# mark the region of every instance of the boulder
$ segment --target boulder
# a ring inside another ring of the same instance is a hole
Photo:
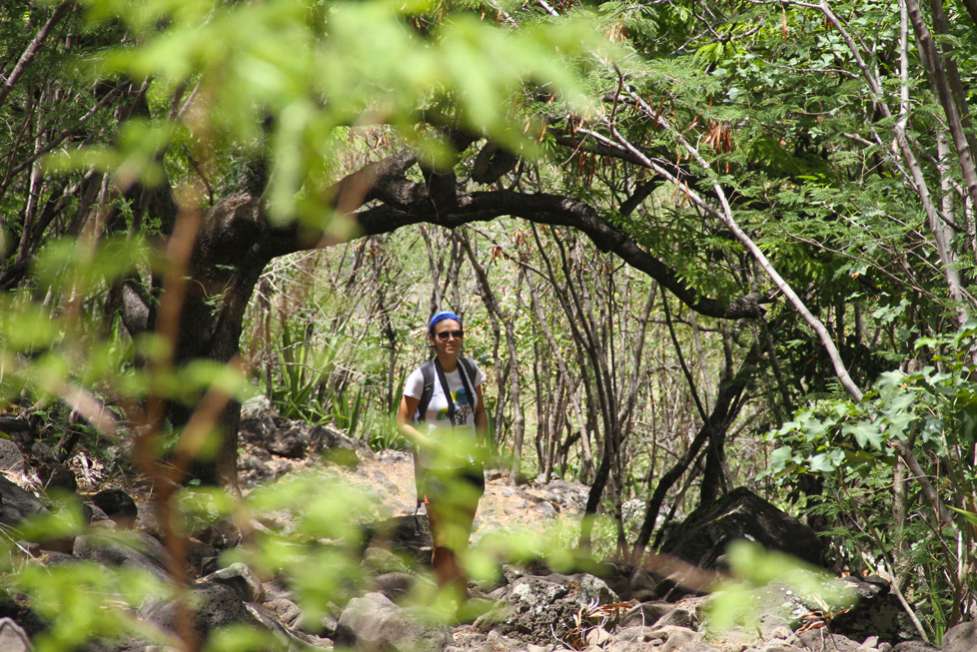
[[[746,488],[737,488],[716,502],[695,511],[669,534],[661,551],[703,568],[715,568],[719,559],[731,542],[740,539],[752,540],[768,549],[783,552],[815,565],[823,564],[825,547],[811,528],[775,507]]]
[[[560,478],[552,478],[548,480],[541,477],[534,480],[531,485],[525,488],[520,488],[520,494],[534,501],[542,501],[557,513],[576,514],[583,512],[588,496],[589,489],[587,485],[577,482],[567,481]]]
[[[10,526],[15,526],[26,518],[39,514],[46,511],[40,500],[0,474],[0,523]]]
[[[364,443],[351,438],[333,426],[313,425],[301,420],[292,420],[280,417],[266,397],[258,396],[242,404],[239,432],[242,441],[279,456],[294,459],[302,458],[311,452],[322,452],[327,460],[347,466],[355,466],[360,458],[370,456],[371,452]]]
[[[399,652],[420,652],[426,650],[441,650],[448,641],[447,631],[422,625],[416,618],[411,618],[408,612],[400,608],[381,593],[373,592],[350,601],[340,616],[335,642],[337,646],[355,646],[359,650],[378,652],[392,650]]]
[[[977,622],[968,622],[966,623],[961,623],[951,628],[944,634],[943,641],[943,652],[972,652],[977,649]]]
[[[91,535],[83,535],[75,538],[72,553],[77,558],[93,561],[108,566],[124,566],[128,568],[138,568],[146,571],[164,582],[170,580],[166,569],[168,554],[160,542],[147,534],[134,531],[124,538],[116,537],[110,539]]]

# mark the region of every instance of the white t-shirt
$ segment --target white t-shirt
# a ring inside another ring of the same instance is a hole
[[[459,362],[455,370],[444,374],[456,409],[454,425],[465,425],[474,426],[474,412],[477,402],[477,388],[484,383],[484,375],[475,364],[475,378],[469,378],[469,385],[476,396],[468,397],[460,374],[464,373],[463,365]],[[429,431],[441,427],[450,427],[452,423],[448,414],[448,403],[435,370],[433,390],[424,421]],[[403,392],[407,396],[420,399],[423,392],[424,384],[423,376],[420,366],[407,377]]]

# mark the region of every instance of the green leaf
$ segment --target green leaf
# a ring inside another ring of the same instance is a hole
[[[875,423],[864,421],[851,425],[845,426],[842,432],[846,435],[854,437],[858,445],[862,448],[871,448],[875,450],[882,450],[882,433]]]

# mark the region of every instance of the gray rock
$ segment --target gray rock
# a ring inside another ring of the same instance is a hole
[[[263,598],[263,589],[260,581],[251,569],[241,562],[235,562],[224,568],[218,570],[201,579],[200,583],[219,583],[231,586],[242,595],[243,599],[248,602],[260,602]]]
[[[237,623],[259,626],[259,622],[246,607],[245,602],[246,594],[236,586],[218,583],[204,583],[193,587],[190,594],[191,606],[194,612],[194,626],[199,635],[203,638],[216,629]],[[140,616],[166,630],[176,631],[177,610],[175,601],[153,603],[140,610]]]
[[[292,422],[287,428],[276,428],[267,439],[263,442],[266,449],[273,454],[291,458],[301,458],[305,456],[310,442],[307,424],[299,422]]]
[[[262,606],[267,610],[279,621],[285,625],[292,628],[300,625],[303,613],[300,607],[290,599],[286,597],[276,597],[263,603]]]
[[[651,601],[640,603],[632,608],[622,617],[621,624],[622,627],[631,627],[650,626],[654,625],[666,614],[675,608],[675,604],[663,601]]]
[[[327,452],[326,458],[332,461],[349,465],[350,459],[343,459],[342,455],[329,454],[338,451],[347,451],[353,454],[352,460],[373,457],[372,451],[364,442],[352,438],[336,427],[328,426],[316,426],[310,433],[310,440],[314,449],[319,452]]]
[[[672,626],[662,627],[633,627],[620,630],[607,644],[604,648],[607,652],[644,652],[652,649],[658,652],[712,652],[719,649],[703,641],[702,634],[687,628]]]
[[[877,636],[880,642],[897,643],[911,638],[915,630],[899,601],[890,591],[890,584],[881,578],[871,576],[866,578],[846,577],[839,580],[847,587],[853,589],[857,600],[856,604],[846,612],[835,616],[831,622],[831,631],[855,640],[862,640],[871,636]]]
[[[520,491],[536,501],[542,500],[551,504],[558,512],[574,514],[582,512],[586,503],[589,489],[586,485],[557,478],[546,481],[542,478],[537,478],[528,488],[520,488]]]
[[[825,547],[812,529],[745,488],[737,488],[716,502],[695,511],[669,535],[661,550],[701,567],[713,568],[730,543],[740,538],[754,541],[768,549],[781,551],[813,564],[820,565],[823,561]]]
[[[551,503],[544,501],[535,506],[540,518],[546,520],[555,518],[559,515],[557,510]]]
[[[374,580],[375,589],[391,600],[396,600],[408,593],[413,586],[415,580],[413,576],[407,573],[401,572],[390,572],[379,575]]]
[[[33,649],[28,636],[20,626],[10,618],[0,618],[0,649],[4,652],[29,652]]]
[[[83,535],[75,538],[72,552],[75,557],[93,561],[109,566],[122,566],[140,568],[165,581],[169,580],[166,568],[168,554],[160,542],[147,534],[140,532],[132,532],[123,537],[104,538],[91,535]]]
[[[938,652],[938,648],[921,641],[904,641],[891,648],[891,652]],[[969,647],[967,648],[961,648],[969,652],[975,648]],[[954,652],[958,652],[956,649]]]
[[[588,574],[562,575],[554,573],[546,576],[525,575],[514,579],[510,584],[493,593],[492,597],[501,600],[501,606],[476,620],[476,627],[482,631],[496,630],[505,635],[509,635],[539,644],[551,644],[554,636],[562,640],[569,634],[578,618],[583,620],[585,625],[597,625],[604,616],[601,612],[591,612],[597,605],[618,601],[618,597],[601,579]]]
[[[334,648],[333,642],[327,638],[322,637],[295,630],[285,626],[275,618],[274,614],[260,605],[249,603],[244,603],[244,608],[253,619],[265,630],[270,632],[281,644],[283,648],[290,650],[305,650],[309,646],[316,648],[330,650]]]
[[[360,458],[373,456],[365,443],[351,438],[335,427],[327,426],[316,426],[300,420],[292,420],[280,417],[264,397],[256,397],[243,404],[239,429],[241,440],[279,456],[296,459],[304,457],[310,452],[323,452],[327,460],[348,466],[355,466]]]
[[[448,641],[447,633],[443,630],[423,626],[381,593],[373,592],[350,601],[340,616],[335,642],[337,646],[355,646],[359,650],[380,652],[390,650],[401,652],[417,652],[425,650],[441,650]]]
[[[691,604],[676,606],[666,613],[655,623],[655,627],[673,626],[691,629],[696,629],[699,625],[696,606]]]
[[[6,471],[18,473],[22,473],[25,469],[25,461],[24,456],[19,447],[14,441],[0,438],[0,471]]]
[[[466,626],[453,629],[451,643],[444,648],[444,652],[554,652],[567,649],[563,646],[538,646],[505,636],[496,631],[491,631],[486,634]]]
[[[821,628],[806,631],[799,635],[799,645],[802,649],[820,652],[827,650],[831,650],[835,652],[865,652],[865,649],[858,643],[844,636],[831,633],[825,629]]]
[[[943,643],[943,652],[972,652],[977,649],[977,622],[967,622],[958,624],[950,629],[944,634]]]
[[[0,474],[0,524],[15,526],[26,518],[39,514],[46,511],[40,500]]]
[[[241,405],[240,412],[240,417],[241,421],[269,417],[273,418],[277,416],[277,412],[274,408],[270,400],[267,396],[259,394],[247,400]]]

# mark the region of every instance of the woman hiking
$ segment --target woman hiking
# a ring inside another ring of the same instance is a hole
[[[482,393],[484,376],[473,361],[463,357],[461,352],[464,335],[461,318],[451,310],[435,313],[428,323],[428,338],[435,354],[432,360],[414,370],[407,378],[397,416],[398,428],[414,445],[419,500],[425,504],[433,538],[432,567],[439,587],[451,589],[459,599],[467,598],[467,581],[459,559],[466,550],[479,500],[484,490],[483,462],[488,433],[488,424]]]

